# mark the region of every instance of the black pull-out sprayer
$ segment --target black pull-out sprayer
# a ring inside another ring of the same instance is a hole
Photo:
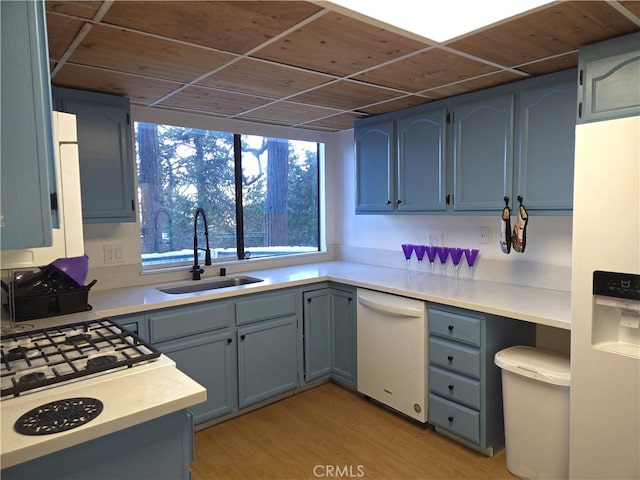
[[[205,250],[205,266],[211,266],[211,255],[209,243],[207,218],[204,211],[202,208],[198,207],[195,212],[194,221],[194,263],[191,271],[193,280],[201,280],[201,274],[205,272],[198,263],[198,250]],[[197,229],[198,218],[201,214],[204,222],[204,232],[206,244],[206,248],[204,249],[198,247]]]

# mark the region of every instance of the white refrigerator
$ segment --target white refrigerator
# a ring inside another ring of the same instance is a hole
[[[58,224],[52,227],[52,247],[43,247],[0,251],[0,265],[3,270],[12,269],[28,269],[45,265],[59,258],[80,256],[84,254],[84,246],[79,165],[79,153],[78,149],[76,116],[72,114],[53,111],[52,116],[52,124],[54,129],[56,190],[58,194]]]
[[[571,365],[570,414],[570,479],[640,479],[640,301],[632,298],[639,293],[640,257],[640,117],[625,118],[578,125],[576,129],[576,149],[573,223]],[[594,293],[594,271],[613,272],[613,276],[606,277],[605,286],[630,298],[609,297],[598,290]]]

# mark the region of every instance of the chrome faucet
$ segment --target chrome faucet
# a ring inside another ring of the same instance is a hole
[[[201,274],[204,273],[204,269],[198,264],[198,250],[205,250],[205,266],[211,266],[211,254],[209,244],[207,219],[204,211],[202,208],[198,207],[195,212],[194,221],[194,264],[191,270],[193,280],[201,280]],[[204,232],[206,243],[206,249],[198,248],[197,228],[198,218],[201,214],[204,222]]]

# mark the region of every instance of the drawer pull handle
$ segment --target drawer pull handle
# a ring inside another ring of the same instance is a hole
[[[448,387],[449,391],[453,391],[454,389],[454,385],[450,385],[452,384],[448,385]]]
[[[450,416],[447,418],[450,423],[453,423],[454,419],[454,417],[452,416]]]
[[[448,328],[449,332],[452,332],[454,330],[454,326],[453,325],[449,325]]]
[[[449,355],[447,358],[449,362],[452,362],[454,358],[453,356]]]

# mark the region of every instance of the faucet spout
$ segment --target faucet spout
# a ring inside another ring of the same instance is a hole
[[[211,266],[211,254],[209,244],[207,219],[204,211],[202,208],[198,207],[195,212],[194,219],[194,263],[191,271],[193,280],[201,280],[201,274],[204,273],[204,269],[198,264],[198,250],[205,250],[205,266]],[[198,243],[197,232],[198,218],[201,215],[204,223],[204,233],[206,245],[206,248],[199,248]]]

